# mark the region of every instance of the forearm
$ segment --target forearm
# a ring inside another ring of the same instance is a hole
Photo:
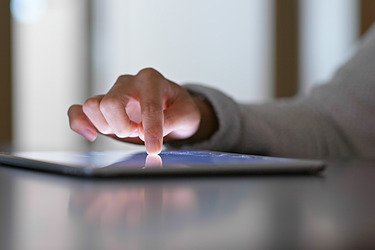
[[[290,99],[267,104],[255,105],[242,105],[241,107],[243,136],[238,141],[234,150],[238,152],[242,152],[265,155],[304,158],[336,158],[351,157],[355,155],[355,151],[345,135],[329,114],[324,112],[320,107],[310,103],[305,97],[298,100]]]
[[[324,113],[323,109],[307,98],[301,98],[297,100],[291,99],[264,104],[254,105],[245,105],[237,103],[229,97],[218,91],[201,86],[193,85],[188,85],[187,88],[193,89],[206,95],[208,101],[212,102],[212,108],[207,109],[211,115],[214,114],[218,123],[217,129],[215,133],[206,133],[204,129],[210,127],[206,120],[201,120],[202,131],[188,140],[183,141],[171,144],[170,146],[187,149],[204,149],[266,155],[308,158],[322,158],[333,157],[338,158],[350,156],[355,153],[340,130],[335,122],[331,119],[329,113]]]

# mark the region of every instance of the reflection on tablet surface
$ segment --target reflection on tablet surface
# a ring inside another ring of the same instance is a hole
[[[151,167],[161,167],[159,168],[163,167],[163,165],[162,158],[158,155],[147,155],[145,161],[144,167],[146,168]]]

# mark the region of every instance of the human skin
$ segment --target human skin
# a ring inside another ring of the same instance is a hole
[[[95,141],[99,133],[124,142],[140,144],[144,143],[149,154],[159,154],[162,148],[163,142],[193,143],[207,139],[218,129],[218,121],[210,104],[201,98],[192,95],[181,86],[167,79],[155,69],[145,67],[135,75],[121,75],[108,93],[88,98],[82,105],[78,104],[72,105],[68,111],[69,121],[71,129],[90,141]]]

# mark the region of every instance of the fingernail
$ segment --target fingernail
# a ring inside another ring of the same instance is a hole
[[[147,140],[146,139],[145,144],[147,153],[152,154],[158,154],[160,153],[162,148],[162,144],[161,141],[155,138],[151,138]]]
[[[88,140],[92,142],[95,141],[96,137],[97,137],[96,133],[95,133],[88,129],[87,129],[85,130],[84,130],[82,135]]]
[[[145,141],[144,134],[139,132],[139,138],[144,142]]]
[[[138,131],[138,129],[134,130],[129,134],[129,137],[138,137],[139,136]]]
[[[125,138],[129,137],[130,134],[128,133],[115,133],[116,136],[120,138]]]

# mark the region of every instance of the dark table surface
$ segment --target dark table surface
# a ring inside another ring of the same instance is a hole
[[[375,161],[353,160],[328,163],[326,171],[319,176],[251,176],[207,177],[151,178],[127,178],[108,180],[95,180],[75,178],[44,173],[0,167],[0,249],[153,249],[303,249],[375,249]]]

